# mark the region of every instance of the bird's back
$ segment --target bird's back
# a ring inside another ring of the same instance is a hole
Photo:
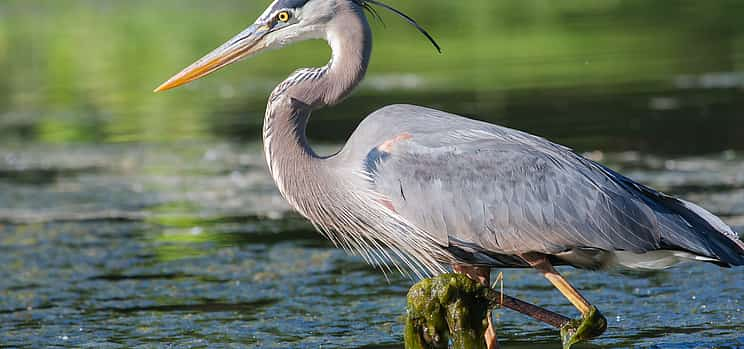
[[[361,123],[337,158],[342,163],[369,175],[369,187],[387,198],[390,209],[449,244],[450,251],[468,263],[501,266],[524,266],[514,255],[529,252],[552,254],[567,264],[595,268],[617,263],[638,267],[665,267],[680,258],[697,258],[725,265],[744,265],[744,246],[730,229],[716,217],[695,205],[663,194],[635,182],[562,146],[523,132],[431,109],[406,105],[395,105],[378,110]],[[667,251],[656,256],[649,252]],[[639,258],[644,253],[649,260]]]

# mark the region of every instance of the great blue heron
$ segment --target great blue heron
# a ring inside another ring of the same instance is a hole
[[[278,48],[307,39],[325,39],[333,50],[330,62],[323,67],[299,69],[272,91],[265,114],[263,136],[266,159],[275,182],[287,202],[336,244],[361,255],[369,262],[386,264],[421,275],[444,273],[446,265],[486,282],[492,267],[535,267],[585,315],[591,304],[554,269],[554,264],[589,269],[602,269],[618,265],[634,268],[664,268],[684,260],[698,260],[725,266],[744,265],[744,244],[722,220],[695,204],[655,191],[566,148],[534,135],[419,106],[389,105],[367,116],[340,151],[329,157],[318,156],[309,145],[304,132],[312,111],[341,102],[360,82],[366,73],[372,49],[372,34],[364,10],[372,4],[394,9],[375,0],[275,0],[250,27],[155,89],[164,91],[202,77],[225,66],[265,50]],[[411,18],[397,12],[423,31]]]

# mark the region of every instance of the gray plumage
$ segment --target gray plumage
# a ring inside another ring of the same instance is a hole
[[[665,195],[631,180],[564,147],[526,133],[430,109],[413,106],[400,105],[387,107],[376,112],[363,121],[339,156],[347,157],[344,161],[363,158],[374,190],[389,198],[398,213],[421,228],[448,240],[448,251],[471,264],[494,266],[529,266],[514,256],[531,251],[554,255],[556,261],[587,268],[600,268],[612,263],[610,252],[623,251],[638,254],[659,250],[684,251],[723,265],[744,263],[742,244],[730,229],[710,214],[704,215],[690,203]],[[410,138],[393,145],[390,152],[379,156],[380,140],[392,139],[401,134],[409,134]]]
[[[568,264],[584,268],[601,268],[618,265],[640,268],[663,268],[685,259],[709,261],[724,266],[744,264],[744,245],[733,231],[718,218],[694,204],[659,193],[579,155],[569,149],[530,134],[426,108],[406,105],[389,106],[374,112],[363,121],[340,152],[328,157],[318,156],[309,146],[304,132],[312,111],[341,102],[360,82],[366,73],[372,46],[371,31],[363,10],[369,4],[362,0],[275,0],[253,26],[160,87],[159,91],[193,80],[263,49],[276,48],[307,39],[325,39],[334,53],[326,67],[299,69],[273,91],[268,102],[263,132],[265,152],[271,173],[286,200],[336,244],[361,255],[368,261],[387,267],[386,260],[403,272],[411,269],[419,276],[444,272],[443,264],[462,264],[501,267],[523,267],[529,264],[521,257],[532,252],[549,256],[552,264]]]

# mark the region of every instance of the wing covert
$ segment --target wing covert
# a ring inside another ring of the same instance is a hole
[[[374,190],[387,197],[398,213],[418,226],[437,235],[447,235],[451,241],[479,246],[496,253],[511,254],[528,252],[558,253],[577,247],[643,252],[658,248],[661,234],[654,211],[604,172],[601,166],[581,157],[570,150],[542,139],[516,131],[512,134],[475,130],[452,130],[430,133],[412,134],[391,144],[382,144],[371,151],[365,162]]]

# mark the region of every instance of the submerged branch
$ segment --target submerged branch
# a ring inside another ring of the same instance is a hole
[[[491,309],[500,306],[519,312],[561,330],[563,343],[566,348],[577,342],[593,338],[601,334],[606,327],[606,322],[600,313],[594,308],[594,316],[590,316],[585,319],[574,320],[543,308],[506,295],[484,286],[462,274],[453,273],[441,275],[434,278],[423,280],[409,289],[405,333],[405,348],[410,349],[448,348],[450,341],[455,349],[486,348],[484,335],[488,326],[487,317]]]

